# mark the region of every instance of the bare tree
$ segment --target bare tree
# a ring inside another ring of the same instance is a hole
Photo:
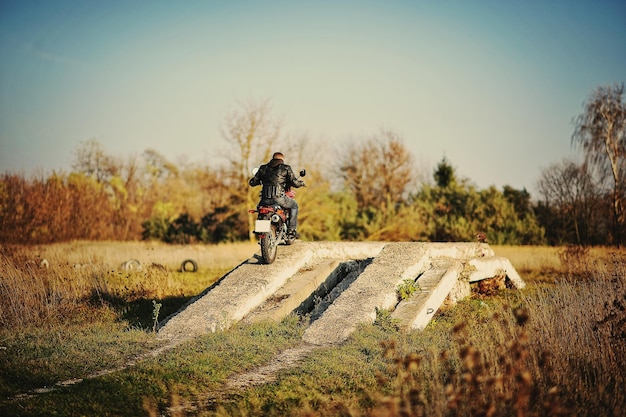
[[[595,184],[586,164],[580,165],[573,161],[566,159],[557,164],[553,164],[546,169],[542,170],[541,178],[538,182],[538,190],[548,206],[554,207],[561,223],[568,228],[573,228],[577,245],[589,243],[591,232],[594,228],[594,214],[602,192]]]
[[[279,138],[281,129],[282,121],[271,116],[271,104],[269,100],[252,101],[240,102],[237,108],[227,115],[221,128],[222,137],[228,142],[233,151],[228,153],[227,158],[232,169],[234,187],[240,187],[246,196],[243,202],[248,207],[256,206],[257,192],[249,187],[246,181],[250,178],[252,168],[262,162],[268,161]],[[250,241],[254,239],[253,230],[254,218],[248,215]]]
[[[234,150],[227,157],[235,173],[243,181],[249,177],[251,168],[260,162],[268,160],[272,152],[272,148],[276,143],[280,135],[282,121],[271,116],[272,107],[269,100],[252,101],[244,102],[239,102],[238,107],[227,115],[221,128],[222,136]]]
[[[598,87],[584,104],[584,112],[577,117],[575,130],[572,137],[572,144],[581,146],[584,151],[588,163],[598,168],[612,178],[613,185],[612,202],[613,213],[615,218],[615,241],[621,245],[622,235],[622,228],[625,222],[624,215],[624,189],[623,180],[625,175],[626,161],[626,104],[623,100],[624,88],[623,83],[610,86]]]
[[[96,139],[92,138],[79,144],[74,153],[74,160],[71,167],[76,171],[84,174],[95,179],[101,183],[106,181],[119,172],[119,165],[115,158],[106,153],[101,143]]]

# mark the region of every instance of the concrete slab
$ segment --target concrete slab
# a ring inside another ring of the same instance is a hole
[[[474,267],[476,271],[471,272],[469,276],[469,282],[474,282],[500,275],[505,274],[516,288],[520,289],[525,287],[525,283],[511,263],[507,258],[493,256],[491,257],[470,259],[469,264]]]
[[[351,286],[344,291],[327,309],[319,319],[313,322],[303,335],[303,340],[307,343],[320,345],[327,344],[336,344],[346,340],[359,324],[366,322],[372,323],[376,317],[376,308],[387,309],[394,307],[397,302],[396,293],[396,286],[405,278],[414,278],[426,267],[427,251],[425,244],[390,243],[384,247],[380,253]]]
[[[330,242],[297,242],[290,246],[280,246],[276,261],[269,265],[260,264],[260,256],[256,255],[243,263],[220,279],[217,284],[209,288],[174,315],[169,317],[160,324],[157,337],[161,339],[176,340],[186,340],[204,334],[228,328],[266,300],[300,270],[315,259],[333,258],[360,259],[376,256],[385,244],[380,242],[356,243]]]
[[[261,305],[244,318],[244,322],[256,322],[264,320],[280,321],[297,308],[314,294],[326,290],[325,293],[329,292],[336,285],[341,276],[343,271],[338,267],[342,264],[342,260],[333,259],[329,260],[323,260],[318,263],[311,266],[305,266],[305,268],[289,279],[287,283],[277,291]]]
[[[445,299],[455,286],[464,267],[463,262],[458,260],[452,261],[440,261],[434,265],[417,279],[417,283],[419,286],[419,291],[411,296],[408,300],[404,300],[400,302],[392,313],[391,317],[400,321],[400,327],[409,330],[419,330],[424,328],[430,321]]]
[[[410,328],[423,328],[449,293],[461,298],[469,287],[467,277],[460,279],[463,263],[470,262],[475,268],[471,279],[485,279],[495,269],[504,270],[519,289],[525,285],[506,257],[494,259],[493,250],[486,244],[471,242],[466,243],[366,242],[297,242],[290,246],[280,246],[276,262],[270,265],[261,264],[258,254],[245,261],[178,312],[161,323],[157,338],[175,341],[182,341],[207,333],[226,329],[250,314],[246,320],[274,319],[279,320],[293,310],[316,297],[322,300],[311,313],[312,323],[303,336],[304,342],[316,345],[342,343],[361,323],[373,323],[377,309],[397,310],[395,314]],[[396,289],[404,279],[414,279],[435,265],[434,269],[417,280],[423,291],[413,301],[398,305]],[[357,260],[368,267],[350,272],[340,283],[336,270],[340,264]],[[333,287],[329,294],[322,295]]]
[[[493,256],[493,252],[488,245],[479,243],[426,243],[402,242],[387,244],[380,253],[351,286],[334,301],[319,319],[313,322],[303,335],[303,339],[306,343],[317,344],[336,344],[345,341],[358,325],[365,323],[373,323],[376,317],[376,309],[393,309],[397,303],[396,287],[405,279],[409,278],[413,279],[430,267],[432,260],[441,258],[462,259],[478,257]],[[452,284],[449,290],[454,286],[455,280],[449,279]]]

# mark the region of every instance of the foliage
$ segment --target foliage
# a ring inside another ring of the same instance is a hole
[[[397,291],[399,300],[406,300],[410,298],[413,293],[420,290],[420,288],[415,279],[407,279],[402,280],[404,281],[398,286]]]
[[[0,222],[4,226],[0,233],[6,242],[27,243],[62,241],[74,239],[155,239],[171,243],[211,243],[237,241],[248,238],[247,208],[239,193],[233,193],[229,176],[225,176],[220,186],[218,177],[207,170],[192,169],[178,171],[177,175],[156,181],[155,177],[149,177],[150,185],[116,176],[103,183],[79,173],[53,175],[47,180],[37,179],[30,181],[18,176],[5,174],[0,183]],[[398,197],[402,192],[393,193],[396,203],[390,204],[359,206],[359,201],[352,191],[333,191],[330,182],[314,170],[309,174],[314,180],[311,186],[297,194],[301,209],[300,223],[303,236],[316,240],[381,240],[404,241],[445,240],[473,240],[479,231],[486,232],[493,243],[542,243],[542,233],[531,210],[524,206],[523,197],[516,199],[515,190],[508,188],[509,197],[492,187],[485,190],[477,190],[466,181],[457,181],[453,174],[446,188],[425,185],[410,199],[404,200]],[[214,184],[209,194],[204,181]],[[45,192],[45,200],[39,196]],[[184,185],[179,181],[185,177]]]
[[[230,242],[255,239],[253,232],[254,217],[247,212],[257,204],[258,190],[247,185],[251,167],[265,162],[278,146],[289,151],[294,163],[307,170],[307,187],[298,190],[300,233],[306,240],[473,241],[479,235],[496,244],[621,244],[626,233],[625,199],[626,127],[622,85],[594,89],[577,121],[572,141],[583,149],[586,158],[582,165],[567,160],[544,169],[538,184],[541,200],[534,202],[526,189],[518,190],[506,184],[501,190],[493,186],[481,190],[457,173],[455,167],[444,156],[433,172],[431,181],[418,182],[416,166],[400,135],[389,129],[384,129],[360,141],[354,141],[342,150],[334,150],[307,139],[306,135],[282,135],[282,121],[272,115],[271,103],[267,100],[240,103],[224,120],[222,134],[229,147],[222,152],[226,165],[205,166],[173,163],[153,149],[125,159],[113,156],[94,138],[80,143],[75,151],[72,172],[27,178],[23,175],[4,173],[0,178],[0,242],[33,244],[71,241],[77,239],[104,240],[158,240],[175,244]]]
[[[245,239],[247,235],[246,225],[244,215],[240,212],[233,212],[230,206],[216,207],[214,211],[205,215],[201,220],[199,228],[198,240],[205,243],[234,242]]]
[[[485,233],[490,243],[501,244],[539,244],[543,242],[543,232],[532,212],[523,207],[523,200],[516,200],[514,196],[523,196],[523,191],[516,194],[511,187],[506,189],[508,197],[493,186],[479,191],[465,179],[457,179],[455,172],[444,157],[433,174],[437,184],[433,186],[426,184],[414,198],[416,205],[422,209],[432,227],[429,231],[428,240],[437,241],[475,241],[477,233]]]
[[[307,173],[307,190],[297,194],[296,198],[299,204],[299,230],[303,238],[316,241],[323,240],[337,241],[350,238],[345,235],[345,222],[353,217],[356,211],[356,203],[350,194],[339,192],[332,192],[330,182],[315,172]]]

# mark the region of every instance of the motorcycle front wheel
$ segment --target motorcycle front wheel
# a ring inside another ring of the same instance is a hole
[[[265,264],[270,264],[274,262],[276,257],[278,244],[277,238],[277,228],[275,224],[270,224],[270,231],[264,234],[264,236],[260,239],[261,253],[262,258]]]

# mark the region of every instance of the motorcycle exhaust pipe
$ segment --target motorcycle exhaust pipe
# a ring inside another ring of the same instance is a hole
[[[275,223],[276,223],[280,221],[280,216],[276,214],[274,214],[273,216],[272,214],[271,221]]]

